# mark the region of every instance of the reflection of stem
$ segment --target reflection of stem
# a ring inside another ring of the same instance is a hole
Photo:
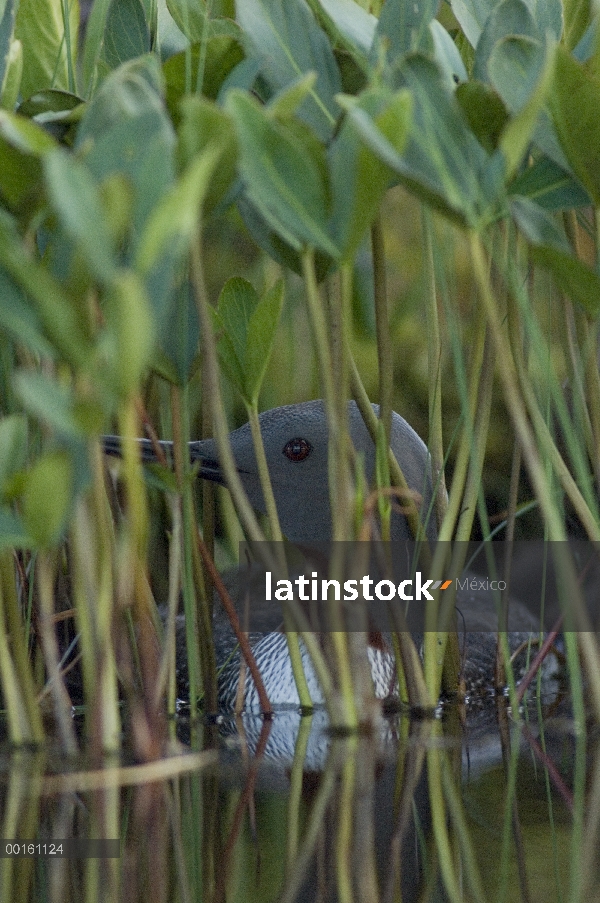
[[[356,734],[347,739],[348,751],[341,773],[341,778],[337,809],[338,815],[338,822],[335,849],[337,883],[337,890],[340,903],[352,903],[354,898],[352,884],[351,845],[356,802],[354,798],[356,778],[356,755],[358,738]]]
[[[290,786],[288,798],[287,831],[286,837],[287,843],[287,850],[286,873],[290,874],[295,864],[298,852],[302,794],[306,756],[312,725],[312,714],[307,716],[301,716],[294,751],[294,756],[290,776]]]
[[[453,864],[453,857],[450,845],[447,817],[442,783],[441,760],[442,749],[432,745],[427,752],[427,769],[432,825],[433,833],[437,855],[436,859],[439,864],[448,896],[455,903],[463,899]],[[440,725],[434,724],[432,728],[432,741],[435,742],[436,735],[441,733]]]
[[[326,810],[335,789],[338,773],[331,754],[322,777],[319,782],[319,788],[312,805],[309,819],[305,831],[303,843],[298,852],[293,873],[288,878],[279,898],[279,903],[292,903],[296,899],[315,849],[319,835],[323,827]],[[335,742],[332,746],[332,754],[336,748]]]
[[[432,755],[438,755],[441,761],[441,773],[443,790],[448,806],[449,814],[452,820],[452,833],[456,839],[457,844],[464,867],[464,878],[461,874],[462,881],[469,884],[475,900],[484,901],[485,897],[473,844],[472,834],[466,820],[464,806],[460,789],[457,785],[457,779],[448,760],[448,752],[444,749],[431,750]],[[463,900],[465,895],[463,890],[458,899]]]

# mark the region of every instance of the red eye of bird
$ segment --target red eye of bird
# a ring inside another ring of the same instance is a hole
[[[300,437],[298,437],[289,441],[285,446],[282,453],[292,462],[300,462],[306,459],[312,451],[312,447],[308,441]]]

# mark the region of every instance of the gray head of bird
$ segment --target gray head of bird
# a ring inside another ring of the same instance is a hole
[[[318,400],[280,407],[262,412],[259,420],[272,487],[282,531],[289,540],[296,542],[319,542],[331,539],[331,512],[328,473],[329,430],[324,402]],[[419,509],[429,540],[436,537],[435,521],[431,513],[432,486],[430,457],[426,446],[414,430],[401,416],[393,412],[390,445]],[[251,505],[259,512],[266,512],[250,426],[246,424],[231,433],[229,438],[237,470]],[[375,467],[375,446],[355,402],[348,402],[349,433],[356,452],[363,457],[366,479],[372,484]],[[215,440],[209,439],[189,443],[191,460],[200,462],[199,477],[225,484]],[[412,539],[412,534],[400,507],[397,503],[392,514],[391,540]],[[105,451],[118,455],[120,447],[118,437],[105,437]],[[140,440],[144,460],[155,460],[154,452],[150,440]]]

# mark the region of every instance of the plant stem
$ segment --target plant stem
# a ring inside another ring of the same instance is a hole
[[[27,650],[27,642],[22,621],[15,579],[15,569],[12,552],[7,549],[0,553],[0,608],[4,608],[4,615],[0,609],[0,618],[6,618],[6,623],[10,637],[10,644],[20,690],[23,696],[23,705],[21,709],[21,717],[26,718],[28,725],[26,742],[42,743],[44,739],[44,730],[39,707],[36,697],[36,689]],[[0,621],[0,629],[3,629],[4,621]]]
[[[247,404],[246,408],[249,420],[256,458],[257,467],[273,541],[278,544],[282,543],[283,539],[274,495],[269,473],[267,460],[259,422],[258,408],[256,403]],[[285,571],[285,555],[280,562],[281,569]]]
[[[245,492],[237,470],[229,439],[229,432],[219,380],[218,362],[212,320],[209,313],[209,305],[204,278],[200,227],[198,227],[198,235],[191,248],[191,271],[195,297],[203,336],[203,347],[206,363],[204,392],[210,394],[213,404],[215,436],[219,453],[219,462],[224,474],[225,480],[234,502],[238,515],[251,542],[265,543],[265,539]]]
[[[401,491],[403,512],[408,522],[412,535],[418,540],[424,536],[424,531],[414,499],[413,494],[409,488],[398,462],[390,447],[388,457],[391,485]],[[374,444],[377,444],[377,417],[373,409],[363,384],[355,362],[350,353],[350,373],[352,393],[365,424]]]
[[[432,465],[432,480],[436,493],[436,522],[439,529],[444,519],[448,505],[444,468],[444,453],[442,419],[441,374],[442,345],[441,344],[434,264],[431,215],[424,203],[421,207],[424,266],[427,290],[425,294],[427,318],[428,350],[429,431],[429,440],[428,444]]]
[[[349,512],[350,485],[348,463],[348,430],[343,428],[344,419],[339,415],[336,397],[332,357],[329,344],[327,324],[319,295],[314,264],[314,250],[308,249],[303,255],[302,259],[309,317],[316,350],[328,424],[328,473],[334,555],[330,561],[331,572],[334,577],[338,576],[335,543],[349,538],[351,527]],[[338,723],[340,717],[347,726],[357,726],[358,721],[352,674],[349,661],[348,648],[340,611],[334,600],[329,600],[334,625],[340,625],[331,634],[339,678],[339,682],[344,712],[330,712],[334,722]],[[343,316],[339,310],[336,328],[343,331]]]
[[[71,701],[66,690],[59,668],[59,651],[54,626],[54,571],[49,551],[40,551],[37,561],[37,570],[40,612],[40,630],[51,693],[54,703],[54,709],[64,753],[73,757],[78,751],[71,714]]]
[[[549,539],[555,543],[554,549],[558,554],[565,545],[566,536],[563,523],[553,501],[549,484],[534,439],[519,390],[517,377],[511,364],[512,358],[511,349],[499,319],[495,301],[489,283],[483,250],[479,235],[470,233],[470,247],[476,280],[489,322],[491,334],[496,346],[496,358],[508,410],[521,445],[530,476],[547,525]],[[600,718],[600,671],[597,645],[592,634],[584,630],[578,635],[596,712]],[[557,571],[571,591],[571,611],[580,616],[583,608],[575,574],[569,557],[563,554],[557,564]]]
[[[378,215],[371,229],[371,242],[373,265],[373,279],[379,378],[379,404],[380,408],[379,417],[384,427],[387,446],[390,446],[391,434],[393,383],[393,352],[389,322],[384,238],[381,215]]]

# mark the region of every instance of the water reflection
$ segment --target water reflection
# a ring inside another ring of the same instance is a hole
[[[384,720],[373,734],[338,736],[329,733],[322,711],[305,718],[292,711],[279,711],[270,723],[254,716],[203,724],[178,723],[179,745],[168,758],[136,766],[108,760],[99,769],[88,769],[84,761],[63,762],[51,752],[3,751],[0,796],[1,831],[3,839],[56,839],[73,836],[121,838],[119,859],[0,858],[0,901],[157,901],[344,901],[395,903],[416,900],[560,899],[593,898],[599,894],[600,763],[595,736],[575,732],[567,703],[531,703],[520,724],[511,719],[506,700],[498,698],[466,711],[448,706],[440,718],[416,721],[403,713]]]

